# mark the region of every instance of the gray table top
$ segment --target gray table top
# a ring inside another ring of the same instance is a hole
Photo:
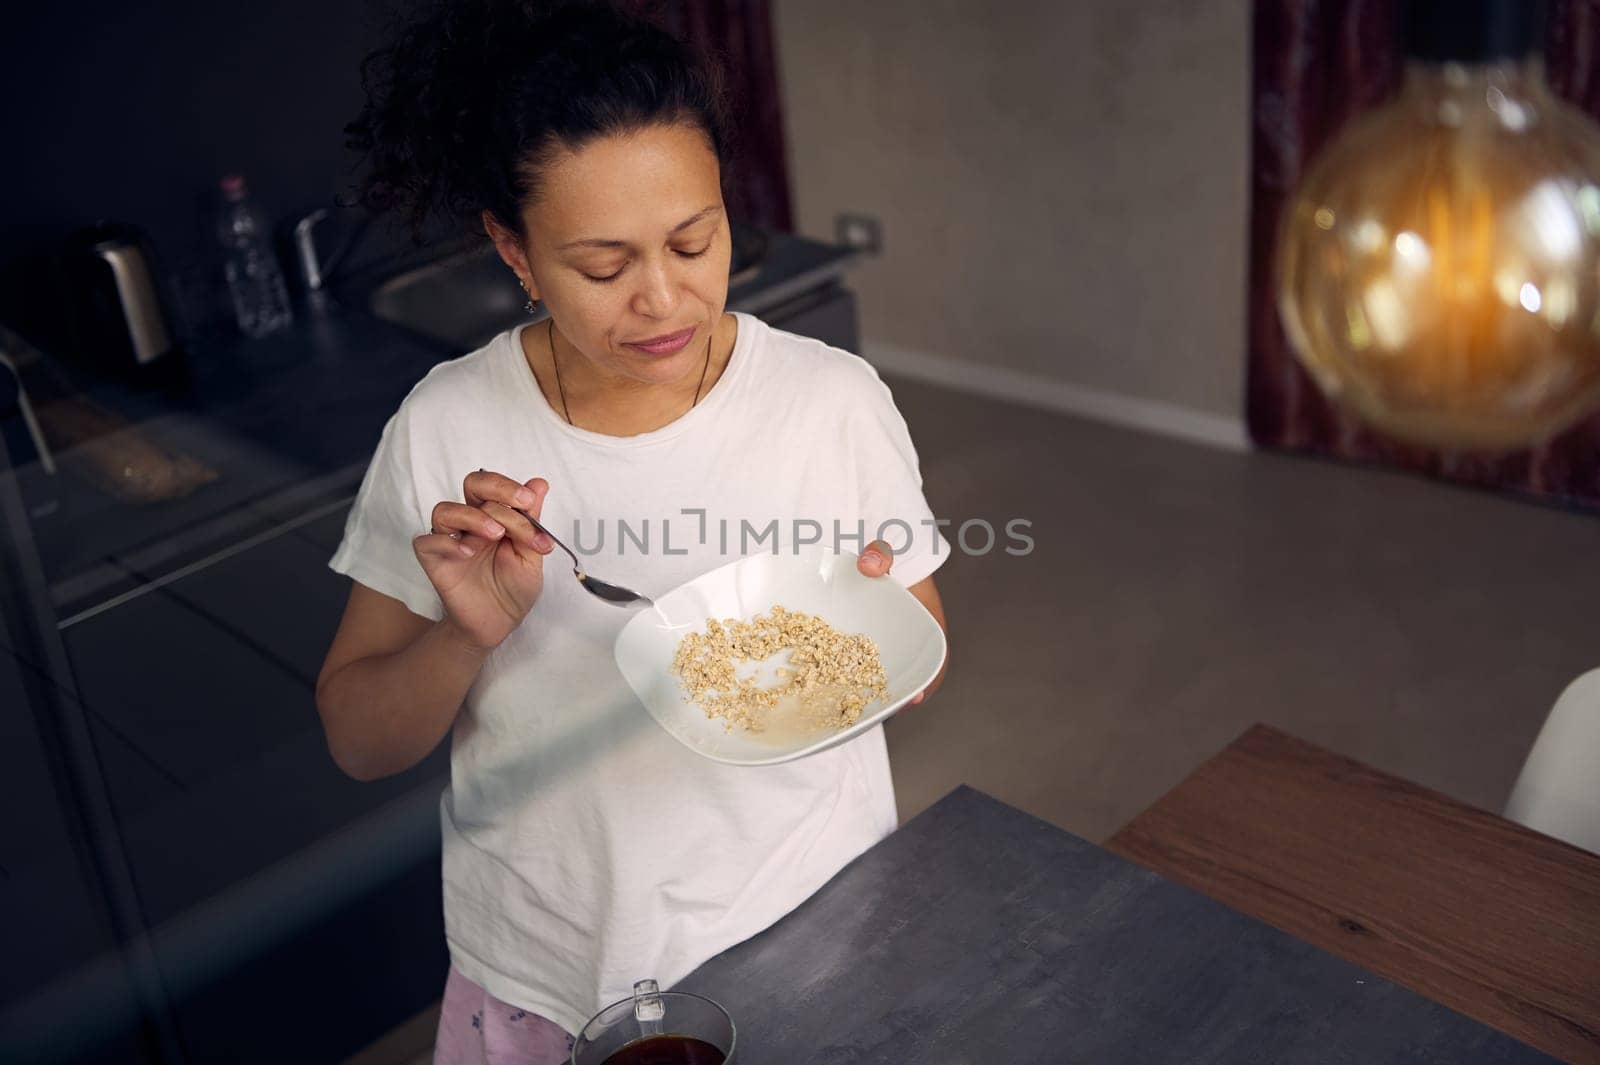
[[[893,1062],[898,1065],[1106,1063],[1453,1063],[1549,1062],[1553,1058],[972,789],[960,788],[872,849],[776,926],[706,963],[677,986],[723,1002],[739,1026],[738,1060],[749,1065]]]

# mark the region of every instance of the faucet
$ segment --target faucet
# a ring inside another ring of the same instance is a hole
[[[301,277],[308,292],[315,293],[323,289],[329,277],[346,255],[351,251],[369,223],[370,217],[364,214],[356,221],[352,222],[336,248],[325,257],[319,256],[314,231],[318,224],[328,219],[332,213],[327,206],[320,206],[311,210],[298,219],[293,226],[293,241]]]
[[[321,264],[319,263],[313,231],[316,225],[328,217],[330,211],[325,207],[318,207],[300,218],[293,227],[294,243],[303,280],[308,291],[317,291],[322,288],[324,281]]]

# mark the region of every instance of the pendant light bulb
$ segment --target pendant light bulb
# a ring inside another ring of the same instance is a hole
[[[1536,0],[1413,0],[1407,13],[1407,65],[1397,98],[1351,122],[1316,158],[1284,211],[1279,232],[1276,284],[1280,316],[1295,354],[1331,400],[1390,437],[1449,450],[1503,451],[1536,444],[1600,407],[1600,129],[1549,91],[1536,51],[1542,38],[1542,12]]]

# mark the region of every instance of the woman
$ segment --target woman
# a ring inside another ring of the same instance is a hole
[[[367,68],[369,101],[350,131],[373,164],[362,191],[369,204],[406,211],[418,227],[440,208],[480,221],[505,263],[551,317],[503,333],[481,349],[433,369],[388,423],[331,566],[353,578],[350,600],[318,681],[317,702],[334,760],[354,778],[370,780],[414,766],[451,730],[452,781],[442,803],[444,908],[451,961],[438,1033],[437,1061],[560,1061],[585,1018],[647,975],[668,986],[717,953],[773,924],[897,823],[882,730],[788,765],[755,769],[721,766],[687,751],[649,721],[611,662],[611,644],[631,614],[594,601],[566,572],[562,555],[547,583],[543,566],[554,545],[522,513],[577,536],[596,575],[655,594],[754,550],[790,551],[817,528],[856,548],[885,522],[903,522],[899,558],[882,539],[860,552],[861,573],[900,580],[944,624],[931,574],[949,551],[922,496],[916,454],[888,390],[863,360],[724,310],[731,248],[720,182],[727,140],[716,78],[668,34],[606,5],[498,2],[449,5],[412,23]]]

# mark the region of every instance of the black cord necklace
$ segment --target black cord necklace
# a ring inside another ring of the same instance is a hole
[[[552,364],[562,405],[563,414],[569,425],[574,425],[569,413],[554,348],[553,339],[554,317],[548,319],[547,337]],[[714,330],[709,330],[705,360],[700,380],[690,407],[691,411],[698,403],[708,369]]]

